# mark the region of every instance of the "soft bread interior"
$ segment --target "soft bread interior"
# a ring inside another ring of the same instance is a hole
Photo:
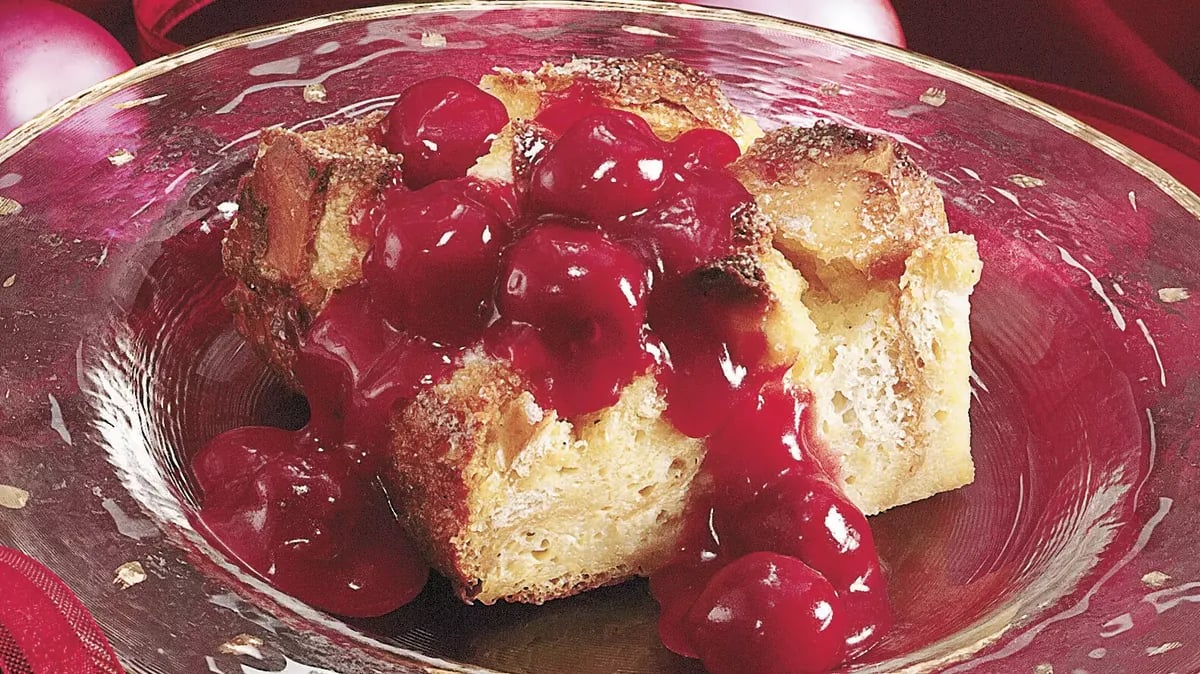
[[[413,499],[404,512],[428,544],[428,552],[468,598],[489,603],[500,598],[537,603],[649,571],[665,560],[680,532],[687,495],[703,457],[703,442],[683,436],[661,416],[666,406],[651,376],[639,377],[624,390],[617,405],[570,422],[540,408],[520,385],[496,387],[495,383],[516,381],[503,365],[475,356],[447,382],[433,388],[426,400],[401,413],[401,428],[426,429],[419,441],[446,449],[440,460],[462,462],[455,471],[428,470],[429,450],[401,454],[396,462]],[[496,396],[491,404],[432,430],[428,427],[425,406],[443,405],[442,410],[463,410],[472,391]],[[441,520],[427,508],[433,493],[459,491],[465,495],[460,519]],[[445,529],[429,531],[429,525],[440,521]]]
[[[775,245],[813,284],[802,296],[819,336],[813,349],[805,352],[794,367],[793,377],[813,391],[819,432],[830,452],[839,457],[846,494],[868,515],[969,483],[973,478],[969,423],[969,297],[982,269],[972,237],[949,232],[939,191],[894,140],[834,125],[818,124],[809,129],[783,128],[763,136],[733,167],[776,228]]]

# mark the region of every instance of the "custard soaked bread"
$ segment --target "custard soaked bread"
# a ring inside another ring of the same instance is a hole
[[[733,168],[775,227],[774,244],[811,285],[801,296],[819,336],[796,365],[793,375],[813,391],[821,435],[831,451],[840,456],[845,491],[867,515],[967,484],[974,478],[969,443],[969,297],[982,269],[972,236],[949,232],[939,190],[895,140],[819,122],[811,128],[782,128],[758,140]]]
[[[733,254],[701,271],[711,283],[766,307],[751,327],[767,335],[766,363],[789,368],[792,381],[812,394],[817,440],[827,448],[848,496],[868,515],[965,484],[972,479],[968,426],[969,296],[981,269],[972,238],[948,232],[939,191],[894,140],[831,125],[763,132],[728,102],[713,80],[673,60],[648,56],[640,59],[582,59],[530,73],[498,71],[480,84],[504,103],[511,119],[469,173],[477,179],[499,183],[528,181],[530,166],[546,143],[543,114],[560,93],[584,88],[593,101],[638,114],[665,141],[697,128],[717,128],[735,139],[744,153],[730,168],[758,201],[736,212]],[[677,549],[689,495],[704,489],[705,440],[682,434],[666,415],[667,399],[653,371],[633,378],[609,407],[570,417],[540,405],[530,383],[509,363],[478,348],[468,351],[452,373],[420,391],[394,415],[392,427],[391,494],[412,536],[465,600],[539,602],[651,572]],[[333,294],[359,281],[370,236],[358,225],[396,169],[394,158],[380,153],[374,119],[304,134],[277,131],[264,136],[254,171],[242,185],[239,216],[226,243],[226,269],[243,282],[229,299],[241,332],[291,381],[296,350],[314,317]]]

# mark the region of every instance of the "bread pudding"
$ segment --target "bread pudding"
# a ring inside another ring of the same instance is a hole
[[[264,130],[253,169],[241,183],[238,215],[225,240],[225,267],[239,283],[227,299],[238,329],[284,379],[308,397],[313,420],[295,435],[258,428],[214,440],[193,462],[212,529],[248,565],[297,596],[334,612],[357,615],[353,591],[332,599],[295,581],[320,564],[389,546],[419,551],[465,601],[541,602],[646,574],[663,609],[661,632],[667,646],[720,672],[747,666],[748,642],[761,644],[761,671],[819,671],[870,648],[888,624],[884,580],[864,516],[970,483],[969,298],[981,269],[973,238],[949,231],[939,190],[894,139],[832,124],[764,131],[729,102],[713,79],[671,58],[649,56],[633,59],[580,59],[526,73],[499,69],[475,84],[439,77],[406,89],[392,110],[308,133]],[[338,577],[361,589],[365,577],[407,602],[425,580],[405,551],[403,563],[348,562]],[[748,602],[762,609],[753,620],[729,617],[729,597],[768,577],[790,579],[788,592]],[[806,655],[781,655],[780,635],[808,634]],[[269,530],[273,553],[244,534]],[[382,519],[348,544],[343,531]],[[366,485],[363,497],[343,494],[345,480]],[[249,492],[280,506],[265,516]],[[308,493],[328,497],[314,515]],[[288,479],[307,479],[300,495]]]

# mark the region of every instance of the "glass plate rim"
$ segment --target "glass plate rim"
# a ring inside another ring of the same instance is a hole
[[[745,11],[650,0],[435,0],[427,2],[352,9],[237,31],[155,59],[103,81],[59,103],[0,138],[0,165],[54,126],[103,99],[177,67],[203,59],[210,54],[263,40],[317,29],[342,22],[400,17],[420,14],[485,10],[500,11],[522,8],[561,9],[588,11],[614,11],[726,22],[774,30],[843,47],[896,62],[969,89],[1034,116],[1090,144],[1145,178],[1200,221],[1200,197],[1163,169],[1110,136],[1047,103],[995,81],[936,58],[883,43],[785,19]],[[150,98],[121,103],[124,109],[151,102]]]

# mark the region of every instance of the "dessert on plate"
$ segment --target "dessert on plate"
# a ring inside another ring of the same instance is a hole
[[[701,659],[710,671],[825,671],[877,644],[890,623],[884,575],[864,516],[970,483],[968,300],[981,268],[972,237],[949,231],[937,188],[894,139],[828,123],[766,131],[730,103],[712,78],[672,59],[653,55],[633,59],[583,58],[525,73],[498,69],[475,83],[443,76],[409,86],[391,110],[308,133],[265,129],[224,246],[226,271],[239,282],[227,301],[238,329],[284,379],[308,398],[312,419],[299,431],[247,426],[216,437],[191,462],[205,500],[200,519],[231,553],[280,588],[333,613],[376,616],[412,599],[432,565],[465,601],[538,603],[645,574],[661,607],[660,634],[671,651]]]

